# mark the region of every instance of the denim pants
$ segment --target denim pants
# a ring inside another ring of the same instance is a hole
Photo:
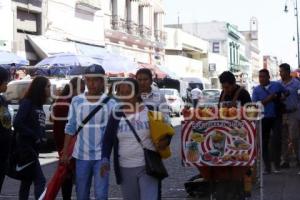
[[[125,200],[156,200],[160,199],[159,196],[160,185],[159,184],[160,181],[153,177],[146,174],[145,168],[143,165],[142,167],[138,167],[126,168],[122,167],[120,168],[121,172],[122,180],[121,187],[123,198]]]
[[[39,162],[36,162],[36,166],[35,177],[33,181],[34,185],[34,193],[35,199],[39,199],[40,196],[43,192],[45,188],[46,180],[42,171],[42,169]],[[29,198],[30,188],[32,181],[21,181],[21,183],[19,193],[19,200],[26,200]]]
[[[295,113],[288,113],[283,115],[283,119],[282,136],[282,153],[283,161],[289,163],[290,159],[289,143],[291,142],[293,148],[295,152],[296,158],[297,156],[297,162],[300,158],[298,157],[299,155],[299,151],[298,153],[299,147],[299,130],[298,128],[299,126],[297,118],[297,112],[293,112]]]
[[[109,175],[108,173],[103,177],[101,177],[100,172],[101,161],[99,160],[82,160],[76,159],[76,187],[77,199],[80,200],[86,200],[90,199],[90,190],[92,182],[92,178],[94,178],[94,191],[95,199],[98,200],[107,200],[108,198],[109,179]]]
[[[262,145],[263,157],[265,168],[266,171],[270,172],[271,170],[271,162],[273,161],[275,166],[275,170],[280,168],[281,154],[281,131],[282,127],[281,125],[282,121],[281,117],[272,117],[270,118],[263,118],[262,121]],[[272,130],[272,135],[271,133]]]

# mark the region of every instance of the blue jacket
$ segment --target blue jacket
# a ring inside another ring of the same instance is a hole
[[[30,143],[33,144],[37,143],[45,132],[45,114],[42,106],[37,106],[32,104],[32,102],[28,99],[23,99],[20,103],[19,108],[13,123],[14,127],[14,128],[18,133],[22,141],[25,141]]]
[[[120,119],[123,115],[123,113],[121,112],[117,112],[113,113],[113,111],[108,121],[102,143],[102,156],[101,154],[102,159],[100,159],[104,162],[109,162],[112,149],[114,150],[114,168],[116,179],[117,184],[121,184],[122,181],[121,176],[119,160],[118,151],[119,153],[119,142],[117,136],[117,134],[119,126]]]

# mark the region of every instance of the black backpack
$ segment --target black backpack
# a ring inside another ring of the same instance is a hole
[[[21,180],[25,180],[32,181],[35,177],[36,165],[37,167],[38,161],[38,155],[33,148],[29,145],[25,143],[21,143],[17,141],[17,137],[15,132],[13,138],[13,140],[11,146],[9,157],[7,161],[6,174],[8,176],[14,179]]]

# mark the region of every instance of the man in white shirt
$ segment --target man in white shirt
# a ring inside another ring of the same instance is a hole
[[[145,68],[141,68],[143,69],[138,70],[136,74],[136,78],[139,84],[141,96],[144,102],[150,110],[160,111],[164,114],[165,120],[169,121],[169,111],[170,113],[169,107],[167,104],[165,97],[163,93],[161,93],[159,89],[152,89],[151,85],[153,81],[152,77],[152,73],[149,69]]]
[[[201,90],[200,90],[198,86],[196,87],[195,88],[191,90],[191,95],[192,99],[193,107],[196,108],[199,101],[202,97],[202,95],[203,95]]]

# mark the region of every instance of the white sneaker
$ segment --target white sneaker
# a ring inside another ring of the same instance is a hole
[[[278,173],[281,173],[281,171],[280,170],[277,170],[275,169],[273,170],[273,173],[278,174]],[[299,172],[300,173],[300,172]],[[300,175],[300,174],[299,174]]]

